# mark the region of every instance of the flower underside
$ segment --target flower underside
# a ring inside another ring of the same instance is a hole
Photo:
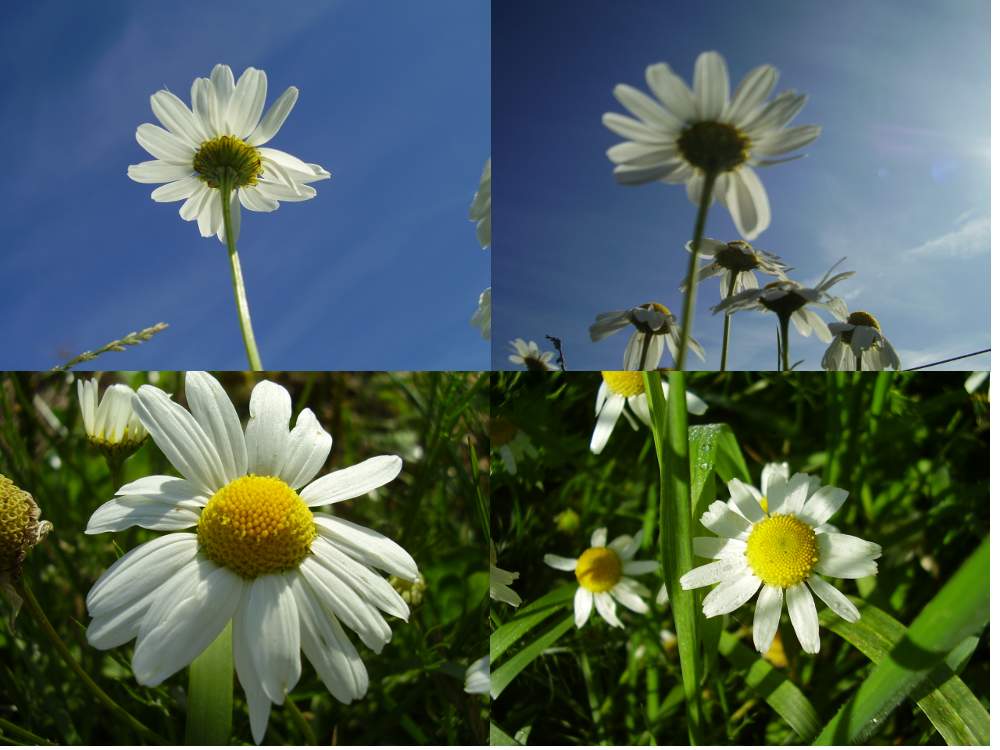
[[[608,388],[613,392],[622,396],[627,397],[635,396],[643,393],[645,389],[643,377],[643,373],[639,371],[602,371],[602,377]]]
[[[647,334],[667,334],[670,330],[670,318],[672,314],[669,308],[660,303],[650,302],[638,307],[651,311],[655,311],[667,316],[667,320],[660,327],[655,329],[647,322],[637,318],[634,313],[630,313],[629,318],[632,324],[640,331]]]
[[[617,554],[611,549],[604,547],[593,547],[586,550],[578,559],[575,570],[576,577],[581,586],[590,591],[596,593],[605,592],[613,588],[622,578],[622,563]]]
[[[527,370],[532,371],[549,371],[549,369],[545,362],[536,357],[530,356],[526,356],[524,359],[524,364]]]
[[[868,326],[880,331],[880,326],[876,318],[866,311],[857,311],[851,313],[848,317],[846,322],[852,325]]]
[[[683,156],[689,163],[705,172],[712,172],[716,174],[733,170],[747,161],[751,142],[749,138],[738,129],[731,125],[713,121],[703,121],[694,124],[685,129],[677,139],[677,144]]]
[[[197,532],[200,549],[208,558],[247,579],[294,569],[305,559],[316,536],[315,524],[310,510],[296,492],[283,481],[275,477],[249,475],[234,480],[215,493],[201,513]]]
[[[767,585],[786,588],[800,583],[810,576],[819,558],[815,532],[811,527],[793,515],[775,515],[754,524],[746,544],[746,559],[753,573]]]
[[[219,188],[224,182],[233,188],[256,185],[263,172],[263,168],[259,152],[240,139],[228,134],[203,142],[194,157],[193,168],[210,188]]]
[[[807,304],[807,300],[796,292],[786,282],[780,281],[768,283],[764,288],[767,289],[781,289],[786,290],[784,294],[774,299],[760,298],[760,302],[763,306],[781,316],[789,316]]]
[[[753,270],[759,267],[757,256],[748,243],[739,240],[727,243],[727,246],[716,253],[715,260],[719,265],[728,270],[740,272]]]

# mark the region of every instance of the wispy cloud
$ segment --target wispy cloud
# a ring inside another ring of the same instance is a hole
[[[942,257],[973,257],[987,253],[989,245],[989,222],[986,216],[964,218],[956,229],[928,240],[903,252],[903,256],[909,258]]]

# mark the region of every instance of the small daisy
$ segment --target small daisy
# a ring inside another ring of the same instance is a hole
[[[488,654],[474,662],[467,668],[465,679],[465,692],[472,694],[488,694],[490,691],[490,658]]]
[[[659,368],[665,341],[673,359],[677,361],[680,344],[680,329],[674,316],[667,307],[659,303],[651,302],[625,310],[600,313],[589,329],[591,341],[599,341],[631,324],[635,329],[627,343],[623,366],[624,370],[649,370]],[[690,338],[687,346],[704,361],[704,350],[698,342]]]
[[[634,371],[601,371],[602,382],[598,392],[595,409],[597,419],[590,446],[592,452],[598,454],[603,450],[620,416],[624,413],[633,429],[639,429],[625,405],[648,427],[652,422],[642,373]],[[697,415],[704,414],[708,405],[693,393],[685,392],[688,412]],[[669,386],[667,382],[661,381],[664,397],[668,398]]]
[[[216,236],[225,243],[222,194],[230,192],[233,241],[239,236],[240,206],[252,211],[271,212],[279,208],[279,201],[305,201],[317,195],[309,183],[330,178],[330,173],[318,165],[306,163],[283,151],[264,147],[277,133],[298,99],[298,88],[289,86],[262,117],[267,90],[267,76],[263,71],[248,67],[236,82],[229,65],[215,65],[210,78],[196,78],[191,87],[192,109],[168,90],[160,90],[151,97],[152,110],[166,129],[146,122],[137,128],[136,141],[156,159],[129,166],[127,175],[138,183],[165,183],[150,194],[155,202],[185,201],[179,212],[184,221],[196,220],[202,237]]]
[[[759,286],[755,271],[782,278],[789,269],[777,255],[754,248],[747,241],[739,240],[726,243],[710,238],[703,238],[699,246],[698,258],[713,260],[699,270],[696,278],[698,282],[720,275],[720,298],[725,298]],[[688,253],[692,252],[693,246],[689,241],[685,246]],[[681,290],[686,292],[686,282],[682,281]]]
[[[87,380],[81,379],[77,381],[78,398],[85,431],[90,442],[105,450],[130,454],[144,442],[148,434],[132,407],[132,401],[135,394],[131,388],[122,384],[113,384],[106,389],[102,398],[98,399],[98,378]]]
[[[42,540],[52,528],[50,521],[40,521],[40,508],[35,502],[31,494],[23,490],[4,475],[0,474],[0,594],[15,595],[8,588],[10,584],[20,578],[23,561],[32,548]]]
[[[491,243],[491,159],[488,159],[482,173],[478,190],[469,209],[469,219],[476,223],[476,230],[478,241],[483,249],[488,248]]]
[[[489,582],[491,598],[508,604],[516,608],[522,603],[521,598],[509,585],[519,577],[519,573],[506,571],[497,567],[496,562],[497,557],[495,548],[491,540],[490,547],[490,559]]]
[[[765,102],[778,80],[778,70],[766,64],[749,71],[730,99],[729,73],[723,57],[716,52],[703,52],[696,60],[693,91],[663,62],[646,68],[646,82],[659,102],[631,86],[619,84],[612,93],[638,120],[615,113],[606,113],[601,120],[608,129],[627,139],[606,151],[619,184],[638,185],[654,181],[686,184],[689,200],[698,205],[706,173],[716,174],[712,198],[721,201],[728,209],[741,236],[752,241],[770,225],[771,214],[767,193],[752,166],[768,166],[790,158],[772,159],[807,145],[817,138],[821,129],[813,125],[785,128],[804,106],[807,96],[789,90],[769,102]]]
[[[805,653],[819,653],[820,641],[814,594],[843,619],[854,623],[861,615],[848,598],[819,575],[854,579],[876,575],[881,546],[837,531],[827,523],[848,497],[848,491],[831,486],[820,486],[820,480],[798,472],[789,479],[787,464],[768,464],[763,468],[761,491],[735,478],[728,483],[731,497],[728,501],[715,501],[701,517],[701,524],[718,535],[693,539],[695,554],[716,561],[696,568],[681,576],[680,585],[687,590],[719,583],[703,600],[703,612],[709,618],[734,611],[759,592],[753,624],[754,645],[760,653],[768,652],[778,627],[783,601],[787,606],[793,627]]]
[[[877,319],[866,311],[856,311],[848,315],[846,322],[837,322],[828,324],[829,331],[833,336],[833,341],[824,354],[821,365],[827,370],[851,370],[878,371],[891,368],[897,370],[901,367],[899,358],[888,339],[883,335]]]
[[[558,371],[559,368],[550,362],[555,356],[554,352],[548,351],[542,352],[535,341],[526,342],[519,338],[509,342],[510,347],[514,350],[515,354],[511,354],[508,358],[511,363],[523,365],[528,371]]]
[[[646,574],[658,570],[659,563],[655,561],[632,560],[642,542],[642,530],[634,538],[623,534],[607,545],[607,528],[599,528],[592,533],[591,546],[576,559],[567,558],[551,554],[544,555],[544,563],[558,570],[574,571],[579,584],[574,600],[575,622],[578,629],[586,623],[595,605],[600,616],[611,626],[624,628],[616,613],[616,601],[634,612],[642,614],[650,610],[642,598],[650,594],[648,589],[630,576]]]
[[[470,321],[473,326],[479,328],[483,338],[489,340],[491,335],[491,287],[488,287],[480,294],[477,309]]]
[[[292,402],[287,389],[266,380],[255,385],[250,398],[250,419],[244,432],[234,407],[219,382],[206,373],[191,372],[184,380],[189,412],[156,387],[143,385],[132,404],[153,440],[183,477],[149,476],[125,485],[90,517],[86,534],[113,532],[136,526],[169,533],[139,546],[115,562],[90,590],[86,602],[92,620],[86,632],[90,645],[106,650],[136,640],[131,666],[139,684],[154,687],[193,662],[232,621],[233,654],[237,676],[247,696],[253,739],[259,744],[264,738],[271,704],[282,704],[301,676],[301,649],[333,697],[346,704],[365,695],[368,685],[367,670],[344,628],[357,632],[363,643],[378,654],[393,634],[381,611],[406,620],[410,611],[402,598],[374,567],[412,581],[419,575],[414,560],[398,544],[370,529],[315,509],[362,496],[396,478],[403,464],[397,456],[380,456],[318,478],[333,443],[310,409],[303,409],[291,430]]]

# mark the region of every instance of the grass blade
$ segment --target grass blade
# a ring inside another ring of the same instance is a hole
[[[567,584],[528,604],[522,606],[512,619],[495,630],[490,636],[490,658],[492,662],[497,660],[524,635],[557,612],[565,608],[572,600],[577,587],[575,584]]]
[[[570,614],[538,638],[508,660],[496,670],[491,669],[491,698],[496,699],[517,675],[569,630],[574,627],[574,615]]]
[[[489,742],[490,746],[520,746],[522,744],[502,730],[498,725],[491,721],[490,723]]]

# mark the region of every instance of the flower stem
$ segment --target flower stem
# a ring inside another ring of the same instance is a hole
[[[720,371],[725,371],[727,367],[727,359],[729,339],[731,324],[731,314],[727,311],[724,318],[724,323],[722,349],[720,365]],[[727,292],[726,299],[732,297],[737,279],[737,272],[731,272],[731,277]]]
[[[158,744],[171,744],[166,740],[155,733],[130,714],[98,686],[76,660],[64,642],[53,627],[30,589],[22,580],[13,584],[16,591],[23,600],[26,608],[52,643],[56,650],[67,665],[74,673],[80,681],[99,701],[140,735]]]
[[[639,367],[638,370],[646,370],[646,359],[652,338],[650,334],[644,334]]]
[[[855,354],[856,364],[856,368],[855,368],[857,372],[861,372],[863,370],[862,365],[862,354]]]
[[[233,666],[232,623],[230,622],[210,646],[192,662],[189,668],[188,699],[185,739],[187,745],[224,745],[229,743],[232,728],[233,700]]]
[[[789,329],[790,315],[786,314],[779,314],[780,328],[781,333],[780,340],[780,346],[782,362],[782,371],[790,371],[789,358]]]
[[[713,187],[717,174],[710,171],[705,173],[702,190],[692,243],[692,248],[687,277],[686,295],[678,357],[676,369],[683,370],[686,358],[695,309],[697,260],[700,244],[704,230]]]
[[[301,734],[305,745],[315,746],[319,744],[314,732],[306,719],[290,696],[286,697],[285,705],[299,731]]]
[[[230,200],[232,186],[228,183],[223,183],[220,187],[223,213],[224,229],[230,262],[234,295],[244,343],[250,367],[254,371],[261,371],[262,367],[252,327],[251,319],[241,267],[232,230],[232,222]]]

